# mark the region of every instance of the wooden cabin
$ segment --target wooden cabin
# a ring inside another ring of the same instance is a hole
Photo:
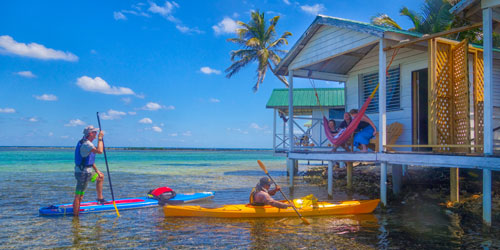
[[[366,161],[380,164],[381,174],[381,201],[387,206],[386,191],[387,165],[392,166],[393,173],[403,165],[412,165],[450,168],[451,201],[459,201],[459,168],[481,168],[490,182],[485,182],[484,189],[489,190],[491,199],[491,170],[500,170],[500,156],[493,154],[494,134],[500,125],[500,51],[490,47],[485,51],[480,47],[464,41],[455,41],[443,38],[438,35],[427,36],[417,33],[334,17],[318,15],[275,70],[278,75],[288,76],[290,87],[293,91],[293,79],[297,77],[319,80],[343,82],[345,87],[345,110],[360,108],[372,91],[380,83],[377,94],[365,112],[378,126],[380,149],[375,152],[363,153],[298,150],[293,141],[294,128],[288,129],[290,143],[287,152],[290,173],[297,160],[329,160],[329,193],[331,193],[331,162],[336,161]],[[394,144],[388,146],[387,129],[394,121],[403,124],[403,131]],[[289,125],[294,123],[294,106],[289,104],[288,119]],[[485,77],[487,70],[491,70],[491,80]],[[491,52],[491,62],[483,59]],[[290,184],[293,185],[293,174],[291,173]],[[290,94],[289,103],[295,101]]]

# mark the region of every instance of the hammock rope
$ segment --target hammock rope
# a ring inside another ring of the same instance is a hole
[[[380,81],[376,86],[369,97],[365,101],[355,118],[354,118],[340,135],[334,136],[331,132],[328,125],[328,120],[325,115],[320,102],[319,98],[314,81],[310,77],[309,80],[314,90],[316,99],[319,107],[322,112],[323,116],[323,124],[325,133],[328,139],[333,145],[338,146],[344,144],[355,131],[364,115],[365,112],[374,96],[379,88]],[[386,75],[387,79],[390,76],[388,71],[392,63],[400,48],[398,48],[393,51],[393,54],[389,63],[386,67]]]

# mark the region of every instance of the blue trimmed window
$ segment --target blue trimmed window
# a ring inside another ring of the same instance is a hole
[[[393,111],[400,110],[401,100],[400,68],[389,69],[389,74],[386,81],[386,111]],[[361,98],[361,106],[374,90],[378,83],[378,73],[374,73],[372,74],[365,74],[361,75],[362,89]],[[379,113],[379,92],[377,91],[366,111],[366,113]]]

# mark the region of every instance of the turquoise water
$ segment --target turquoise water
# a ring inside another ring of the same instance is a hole
[[[47,205],[72,202],[75,183],[73,175],[73,154],[71,150],[28,149],[16,150],[0,147],[0,248],[75,248],[136,248],[209,249],[361,249],[382,248],[427,249],[500,248],[500,231],[497,226],[487,233],[483,232],[479,222],[474,223],[464,222],[456,215],[448,212],[436,205],[423,202],[418,207],[401,209],[396,203],[386,212],[379,209],[373,214],[357,216],[330,216],[309,218],[311,225],[306,227],[297,218],[275,219],[220,219],[198,218],[165,218],[161,209],[155,208],[122,211],[119,219],[114,212],[82,215],[78,221],[70,217],[42,217],[38,215],[38,208]],[[251,189],[263,174],[255,160],[261,160],[266,164],[270,173],[281,186],[287,195],[297,198],[311,193],[323,200],[328,199],[325,187],[305,183],[301,177],[296,177],[296,187],[292,190],[288,189],[284,157],[274,157],[270,151],[126,151],[114,150],[107,153],[116,198],[142,196],[151,189],[162,186],[172,187],[178,192],[216,191],[215,199],[199,204],[207,206],[246,203]],[[377,198],[345,193],[341,190],[336,190],[333,200]],[[96,199],[95,187],[90,185],[84,200]],[[97,166],[105,173],[105,164],[102,156],[98,156]],[[107,178],[104,190],[105,198],[111,199]]]

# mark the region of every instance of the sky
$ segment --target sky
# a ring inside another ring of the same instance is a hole
[[[258,92],[254,93],[252,88],[256,81],[256,64],[251,64],[228,80],[223,71],[231,65],[230,52],[240,47],[225,40],[235,36],[236,21],[249,22],[251,11],[259,10],[264,12],[267,20],[279,14],[280,18],[276,31],[279,36],[287,30],[293,34],[282,48],[288,51],[306,30],[318,14],[369,22],[371,17],[380,13],[388,14],[404,28],[411,28],[411,22],[397,13],[404,6],[418,11],[424,0],[386,0],[382,1],[364,0],[312,0],[235,1],[227,0],[201,1],[117,1],[2,1],[0,12],[0,146],[74,146],[81,137],[83,128],[88,125],[98,126],[96,112],[100,112],[101,122],[105,135],[106,146],[121,147],[184,147],[207,148],[272,148],[273,111],[265,107],[273,89],[285,86],[269,71]],[[294,88],[311,88],[310,82],[303,80],[294,80]],[[315,87],[338,87],[338,83],[320,82]]]

